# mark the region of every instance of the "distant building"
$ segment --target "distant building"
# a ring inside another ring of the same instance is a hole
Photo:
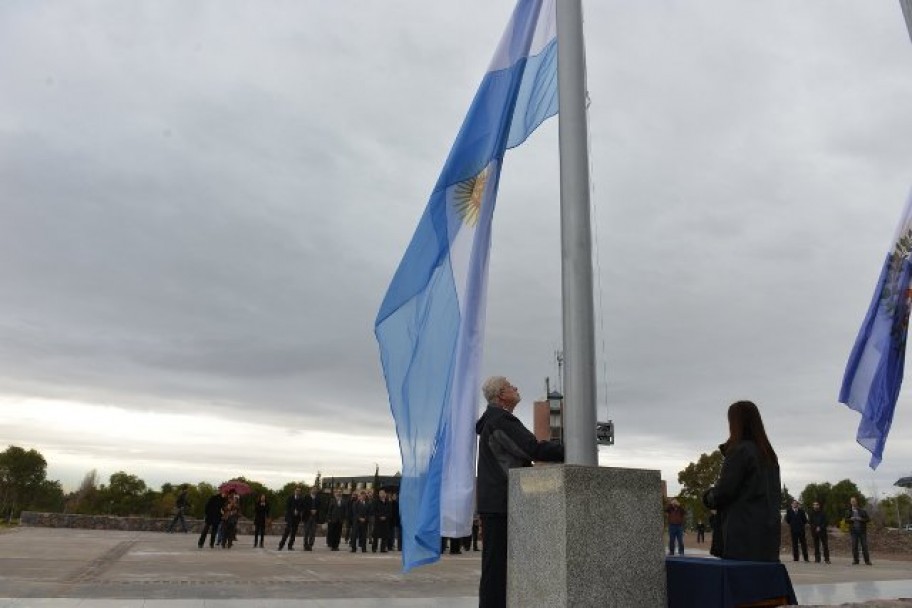
[[[533,432],[537,439],[563,441],[563,395],[555,391],[549,391],[545,400],[534,401],[533,408]]]

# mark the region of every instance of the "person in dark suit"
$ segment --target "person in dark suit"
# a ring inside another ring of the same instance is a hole
[[[304,522],[304,551],[312,551],[316,533],[316,529],[318,522],[318,516],[321,506],[320,490],[315,485],[304,499],[304,504],[302,514],[302,518]]]
[[[821,563],[821,554],[820,549],[822,543],[823,549],[823,558],[826,564],[830,564],[827,527],[828,523],[826,516],[818,501],[814,501],[809,517],[809,522],[814,545],[815,563]]]
[[[368,535],[368,521],[371,511],[371,507],[367,500],[366,492],[361,491],[356,502],[352,506],[352,529],[350,537],[351,552],[356,552],[359,546],[363,552],[366,552],[367,539]]]
[[[862,554],[866,565],[872,565],[869,555],[868,549],[866,532],[867,524],[870,519],[866,511],[859,506],[856,497],[850,497],[850,508],[847,510],[844,518],[850,527],[852,543],[853,565],[859,564],[859,545],[861,546]]]
[[[374,522],[372,542],[372,552],[376,552],[379,543],[381,553],[387,552],[389,545],[390,522],[392,515],[392,505],[388,498],[385,490],[381,488],[378,493],[378,497],[373,506]]]
[[[398,495],[395,491],[390,494],[390,500],[392,513],[391,517],[388,547],[391,550],[401,550],[401,526],[398,497]]]
[[[506,606],[508,543],[508,469],[532,466],[533,461],[563,462],[565,450],[560,443],[552,441],[539,441],[513,413],[521,398],[519,390],[501,375],[487,379],[481,388],[488,406],[476,424],[476,431],[479,436],[479,449],[477,487],[477,510],[480,516],[484,533],[479,598],[479,608],[502,608]]]
[[[354,525],[354,510],[359,498],[359,492],[352,490],[347,502],[348,508],[346,515],[346,519],[343,528],[343,539],[346,544],[350,544],[350,539],[353,533]]]
[[[348,501],[342,496],[341,489],[334,490],[334,496],[329,508],[327,518],[327,543],[332,551],[338,551],[341,539],[343,525],[348,516],[349,506]]]
[[[292,551],[304,508],[304,500],[301,494],[302,490],[301,486],[296,486],[293,495],[289,496],[286,502],[285,517],[286,526],[279,544],[278,549],[280,551],[284,548],[287,540],[288,544],[287,550]]]
[[[808,562],[808,554],[805,528],[808,522],[807,514],[796,499],[787,511],[785,517],[785,521],[789,526],[791,534],[791,540],[793,556],[793,561],[799,561],[799,545],[804,562]]]
[[[226,496],[226,492],[221,492],[210,497],[205,506],[205,516],[204,525],[198,543],[199,549],[203,548],[207,533],[210,532],[210,539],[209,544],[210,548],[214,548],[217,532],[221,523],[222,509]]]
[[[254,512],[254,548],[258,547],[263,549],[263,545],[267,523],[270,513],[270,507],[265,494],[261,494],[255,505]]]
[[[728,408],[729,439],[719,447],[724,457],[720,476],[715,485],[704,493],[703,502],[706,507],[716,511],[710,554],[726,559],[779,562],[781,485],[778,458],[767,437],[758,408],[751,401],[738,401]]]

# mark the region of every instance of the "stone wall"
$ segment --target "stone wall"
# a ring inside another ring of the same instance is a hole
[[[120,517],[116,516],[45,513],[23,511],[20,516],[20,525],[33,527],[66,528],[105,530],[140,531],[166,532],[173,518]],[[238,524],[238,535],[252,535],[254,527],[251,520],[241,518]],[[282,535],[285,525],[284,520],[280,519],[267,526],[266,535]],[[198,534],[202,531],[203,520],[192,518],[185,518],[189,531]],[[317,536],[325,535],[325,525],[318,525]],[[299,529],[299,535],[303,533],[303,524]],[[175,529],[180,531],[179,523]]]

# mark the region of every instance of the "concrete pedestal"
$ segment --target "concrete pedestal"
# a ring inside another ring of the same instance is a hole
[[[511,470],[509,481],[509,513],[508,606],[518,608],[537,606],[582,608],[587,606],[600,607],[663,608],[667,606],[660,471],[566,465],[555,465]]]

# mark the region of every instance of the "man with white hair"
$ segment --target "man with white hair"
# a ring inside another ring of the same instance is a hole
[[[479,438],[479,449],[477,491],[477,508],[481,521],[484,538],[482,550],[482,571],[479,589],[479,608],[501,608],[506,606],[508,473],[511,468],[532,466],[533,461],[563,462],[565,449],[559,442],[538,440],[512,413],[521,399],[518,389],[502,376],[494,376],[485,381],[481,388],[488,405],[475,427]]]

